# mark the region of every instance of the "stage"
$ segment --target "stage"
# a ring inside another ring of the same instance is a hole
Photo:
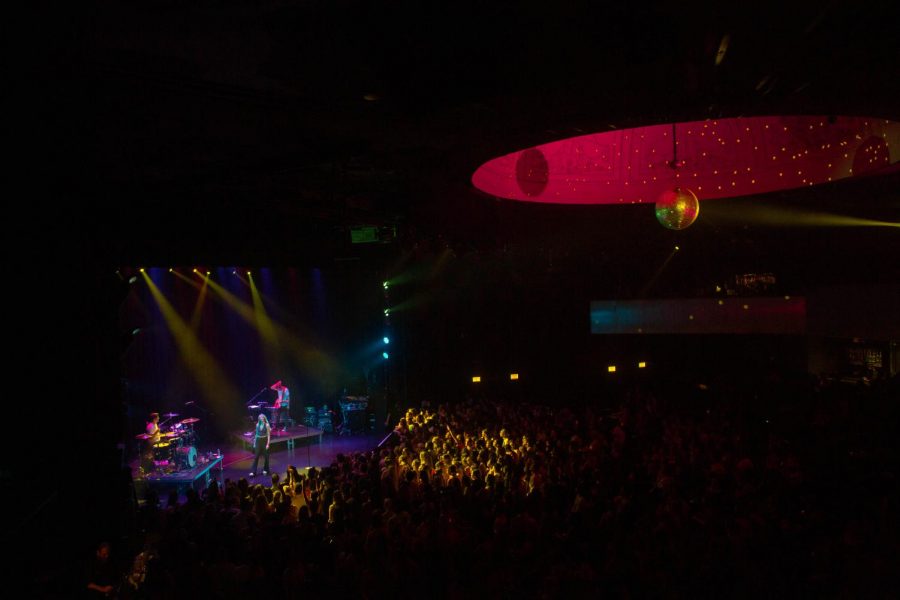
[[[221,446],[222,456],[217,456],[218,447],[211,446],[208,451],[202,449],[199,456],[210,456],[208,464],[198,464],[193,468],[179,472],[164,474],[151,473],[142,475],[136,460],[131,463],[136,496],[142,503],[146,498],[146,493],[151,489],[155,490],[163,503],[168,495],[174,488],[178,493],[180,501],[184,500],[187,489],[193,489],[199,492],[215,478],[221,484],[227,479],[235,480],[246,477],[251,483],[264,483],[271,480],[261,473],[262,461],[259,466],[260,470],[255,477],[248,476],[254,455],[242,433],[235,433],[228,437],[240,440],[240,444],[225,444]],[[296,450],[287,446],[289,432],[272,437],[270,448],[270,472],[283,474],[290,464],[301,470],[311,467],[323,468],[332,464],[340,453],[347,454],[372,450],[386,437],[384,432],[372,432],[350,436],[328,435],[323,436],[321,431],[315,428],[309,428],[307,436],[293,434],[295,441],[301,438],[308,441]],[[294,428],[303,431],[303,427]]]
[[[223,457],[211,453],[207,455],[199,455],[197,464],[191,468],[172,472],[152,471],[136,477],[134,481],[136,494],[140,498],[144,498],[149,489],[155,489],[161,497],[168,493],[174,488],[181,496],[189,489],[193,489],[198,492],[207,487],[214,476],[221,483],[223,483],[222,475],[223,471]]]
[[[317,443],[321,444],[322,438],[323,430],[306,426],[301,424],[288,428],[285,432],[272,430],[270,440],[270,451],[276,451],[276,445],[284,443],[287,449],[293,449],[299,441],[301,445],[312,443],[314,437]],[[252,429],[248,431],[238,432],[232,432],[232,437],[239,440],[244,448],[252,451],[254,432]]]

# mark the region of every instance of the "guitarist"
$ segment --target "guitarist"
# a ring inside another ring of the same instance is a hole
[[[271,389],[277,392],[277,398],[274,405],[273,424],[273,429],[277,430],[280,422],[282,427],[281,432],[286,431],[286,425],[289,418],[290,398],[290,393],[288,388],[279,380],[270,386]]]

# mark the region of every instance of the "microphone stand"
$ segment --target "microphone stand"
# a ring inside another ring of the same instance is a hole
[[[259,395],[269,389],[268,387],[263,387],[260,391],[255,394],[251,399],[246,402],[245,401],[245,406],[247,406],[251,404]]]

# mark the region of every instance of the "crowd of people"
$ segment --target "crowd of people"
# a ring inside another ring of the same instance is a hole
[[[201,493],[189,492],[184,503],[174,493],[164,505],[151,492],[140,512],[141,551],[120,592],[135,597],[311,597],[352,595],[362,597],[695,597],[776,597],[802,594],[878,597],[898,575],[897,454],[891,441],[896,431],[896,409],[880,397],[837,390],[809,390],[788,409],[752,407],[748,397],[710,391],[691,394],[633,388],[605,407],[555,407],[470,399],[452,405],[410,408],[396,426],[394,445],[338,457],[328,468],[271,474],[271,483],[253,485],[244,479],[213,482]]]

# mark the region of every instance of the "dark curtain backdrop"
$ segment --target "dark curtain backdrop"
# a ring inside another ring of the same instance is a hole
[[[237,394],[235,412],[245,416],[244,404],[278,378],[291,388],[292,414],[299,420],[306,405],[332,404],[345,387],[360,393],[358,382],[382,361],[379,342],[384,332],[381,279],[377,271],[348,267],[329,269],[272,268],[254,269],[254,279],[269,318],[276,325],[278,343],[267,345],[254,323],[248,322],[209,285],[193,329],[197,341],[218,366],[221,375]],[[149,411],[178,413],[180,418],[195,416],[202,419],[205,427],[223,428],[224,423],[216,423],[220,406],[204,392],[146,282],[139,275],[121,309],[120,325],[125,337],[132,336],[122,356],[121,376],[128,423],[126,436],[139,432]],[[200,291],[165,268],[150,268],[147,273],[182,321],[190,328]],[[210,278],[252,310],[253,300],[245,269],[221,268],[210,268]],[[196,283],[202,280],[187,268],[177,270]],[[274,400],[274,394],[266,389],[256,400]],[[321,361],[303,359],[306,351],[323,357]]]

